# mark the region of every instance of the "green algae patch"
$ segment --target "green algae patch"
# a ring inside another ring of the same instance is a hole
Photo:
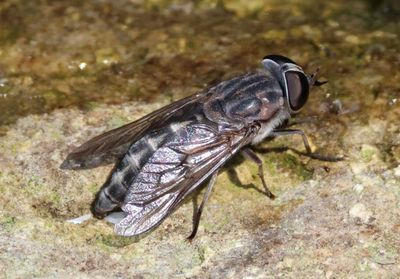
[[[15,217],[13,216],[7,216],[7,215],[0,218],[0,226],[5,232],[10,233],[15,227],[17,221]]]
[[[376,160],[378,158],[379,154],[379,150],[375,147],[370,145],[364,144],[361,147],[360,153],[362,160],[366,161],[364,162],[369,162],[374,159]]]
[[[132,244],[138,242],[138,238],[132,237],[125,237],[114,235],[106,235],[104,236],[100,236],[100,238],[98,241],[103,245],[108,247],[112,247],[119,248],[127,246]]]
[[[311,178],[312,176],[312,171],[310,170],[299,160],[297,155],[294,155],[286,153],[283,158],[282,165],[283,168],[289,169],[293,171],[301,181],[303,181]]]

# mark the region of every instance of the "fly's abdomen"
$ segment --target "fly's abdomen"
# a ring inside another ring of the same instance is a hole
[[[124,156],[119,162],[110,176],[100,190],[92,204],[91,210],[94,216],[98,218],[102,218],[106,216],[108,212],[112,211],[119,208],[123,204],[125,196],[129,186],[137,176],[141,169],[148,159],[161,144],[165,137],[164,133],[159,132],[151,134],[144,137],[132,145]]]
[[[98,218],[104,218],[108,213],[121,207],[124,203],[126,194],[128,190],[136,180],[140,180],[141,184],[155,187],[159,178],[153,172],[156,166],[150,171],[146,165],[150,157],[167,142],[177,138],[179,130],[186,125],[194,122],[198,123],[205,119],[201,114],[191,113],[191,119],[181,122],[174,122],[160,129],[151,132],[138,141],[131,145],[128,151],[116,166],[112,173],[96,196],[92,204],[91,210],[94,216]],[[169,167],[167,166],[157,166],[158,167]]]

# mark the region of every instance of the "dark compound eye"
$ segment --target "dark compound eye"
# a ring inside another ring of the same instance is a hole
[[[285,73],[287,88],[288,100],[291,110],[296,111],[300,110],[303,107],[307,100],[309,95],[309,86],[307,77],[303,73],[291,71]]]

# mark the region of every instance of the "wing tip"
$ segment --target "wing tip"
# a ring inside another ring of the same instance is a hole
[[[59,167],[61,169],[70,170],[74,170],[82,168],[82,164],[80,163],[79,163],[73,159],[72,159],[70,155],[67,156],[67,157],[62,163]]]
[[[113,157],[107,154],[103,154],[96,156],[92,156],[88,155],[84,157],[80,154],[74,153],[70,153],[67,157],[61,164],[59,167],[60,169],[69,170],[91,169],[94,168],[111,164],[116,162],[116,158]]]

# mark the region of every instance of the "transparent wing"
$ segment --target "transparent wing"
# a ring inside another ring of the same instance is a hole
[[[138,120],[107,132],[91,139],[77,148],[69,154],[60,167],[64,169],[78,169],[93,168],[101,165],[105,165],[114,162],[116,158],[121,157],[127,150],[131,144],[139,139],[151,129],[159,127],[165,124],[172,116],[180,113],[183,109],[189,105],[199,101],[206,96],[206,92],[202,92],[179,100],[157,110],[143,117]]]
[[[254,131],[250,128],[239,132],[220,134],[205,125],[198,124],[185,128],[185,133],[176,141],[166,145],[155,152],[136,179],[134,183],[128,190],[122,210],[129,215],[114,227],[117,234],[127,236],[139,235],[153,228],[162,222],[167,216],[171,214],[184,199],[224,164],[238,150],[247,143]]]

